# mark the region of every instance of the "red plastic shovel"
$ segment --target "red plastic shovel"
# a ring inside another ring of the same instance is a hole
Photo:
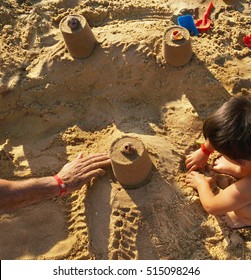
[[[211,21],[209,18],[210,13],[213,7],[214,7],[212,2],[210,2],[204,14],[203,13],[203,18],[198,20],[197,21],[195,24],[199,32],[207,31],[210,27]]]

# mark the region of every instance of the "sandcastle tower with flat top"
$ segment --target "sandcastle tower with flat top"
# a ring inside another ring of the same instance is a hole
[[[60,23],[59,27],[61,31],[67,48],[69,52],[73,58],[86,58],[91,55],[97,41],[96,40],[88,23],[84,17],[80,15],[70,15],[63,18]]]
[[[187,29],[177,25],[169,27],[164,33],[163,40],[163,56],[167,63],[171,65],[176,67],[183,66],[189,62],[191,60],[193,53],[190,40],[190,35],[188,30]]]
[[[116,179],[124,188],[128,189],[132,189],[137,188],[147,183],[150,179],[152,169],[153,165],[148,153],[142,141],[136,137],[126,136],[122,136],[114,141],[111,146],[110,150],[110,154],[112,165],[113,172]]]

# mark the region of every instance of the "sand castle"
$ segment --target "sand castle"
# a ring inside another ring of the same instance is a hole
[[[163,55],[166,61],[171,65],[177,67],[186,65],[191,59],[193,54],[192,48],[190,40],[190,35],[188,30],[187,29],[180,26],[174,25],[175,26],[171,26],[164,32],[163,39]]]
[[[134,189],[139,187],[147,183],[150,179],[151,172],[153,165],[148,153],[143,142],[139,138],[130,136],[122,136],[114,141],[111,146],[110,151],[110,155],[112,163],[112,167],[115,177],[120,183],[123,186],[127,189]]]
[[[72,57],[77,58],[86,58],[91,55],[96,43],[96,40],[88,23],[84,17],[80,15],[70,15],[63,18],[60,23],[59,27],[61,31],[68,50]]]

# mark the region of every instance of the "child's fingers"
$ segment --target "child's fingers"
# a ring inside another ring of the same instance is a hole
[[[186,176],[185,181],[188,186],[190,186],[191,185],[192,177],[191,173],[190,173]]]
[[[191,177],[191,173],[188,173],[186,176],[185,181],[187,182]]]
[[[186,166],[190,161],[191,160],[187,158],[185,161]]]
[[[196,170],[197,168],[194,164],[188,171],[188,173],[190,173]]]
[[[192,159],[191,158],[187,158],[185,161],[186,167],[189,168],[192,163]]]
[[[186,157],[186,161],[192,160],[190,159],[192,158],[191,155],[187,155]]]
[[[184,164],[186,164],[186,168],[189,169],[195,165],[193,161],[188,161]]]

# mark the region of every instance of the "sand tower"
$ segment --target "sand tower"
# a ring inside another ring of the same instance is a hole
[[[191,60],[193,53],[190,40],[190,35],[188,30],[187,29],[177,25],[168,28],[165,32],[163,38],[163,56],[167,63],[168,63],[173,66],[177,67],[182,66],[186,64]]]
[[[61,31],[67,48],[69,52],[73,58],[85,58],[91,55],[96,43],[96,40],[88,23],[84,17],[80,15],[68,15],[61,20],[59,27]]]
[[[150,179],[152,169],[153,165],[148,153],[142,141],[136,137],[128,136],[123,136],[116,139],[112,144],[110,150],[110,155],[112,163],[112,167],[114,175],[117,180],[124,188],[128,189],[132,189],[137,188],[147,183]]]

